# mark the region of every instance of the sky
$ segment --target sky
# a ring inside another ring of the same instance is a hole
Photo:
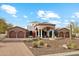
[[[36,22],[34,21],[39,22],[46,22],[54,24],[56,24],[56,27],[66,27],[69,23],[70,22],[74,22],[79,23],[79,3],[0,3],[0,18],[4,18],[6,22],[14,25],[15,26],[19,26],[25,28],[31,23],[29,22]]]

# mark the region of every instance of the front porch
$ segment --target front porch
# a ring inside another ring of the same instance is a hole
[[[36,29],[35,33],[36,33],[35,37],[46,38],[54,38],[55,36],[54,32],[55,28],[52,26],[47,26],[49,27],[45,26],[37,26]]]

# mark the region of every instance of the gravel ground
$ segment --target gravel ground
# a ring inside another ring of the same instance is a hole
[[[62,39],[62,40],[44,40],[46,43],[48,43],[51,47],[46,48],[46,47],[43,47],[43,48],[30,48],[32,46],[32,42],[24,42],[26,45],[32,51],[32,53],[37,56],[39,55],[56,54],[56,53],[71,52],[71,51],[77,51],[77,50],[74,50],[74,49],[64,49],[64,48],[62,48],[62,46],[63,44],[66,44],[67,41],[70,39]],[[76,42],[79,48],[79,39],[73,40],[74,42]],[[79,50],[78,51],[79,51]]]

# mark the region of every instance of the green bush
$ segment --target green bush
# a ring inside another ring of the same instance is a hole
[[[36,47],[37,49],[38,45],[37,41],[33,41],[32,45],[35,49]]]
[[[68,48],[71,49],[75,49],[77,47],[76,43],[71,41],[70,43],[69,41]]]

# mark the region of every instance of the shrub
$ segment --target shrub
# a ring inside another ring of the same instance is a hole
[[[76,37],[76,34],[72,34],[72,37]]]
[[[33,39],[33,41],[38,41],[38,39]]]
[[[44,41],[42,40],[38,40],[38,45],[44,46],[42,45],[44,45]]]
[[[39,37],[36,39],[41,40],[43,39]]]
[[[67,45],[69,49],[75,49],[77,47],[76,43],[71,41],[71,43],[70,41],[68,45]]]
[[[36,47],[37,49],[38,45],[37,41],[33,41],[33,42],[32,44],[35,49]]]

